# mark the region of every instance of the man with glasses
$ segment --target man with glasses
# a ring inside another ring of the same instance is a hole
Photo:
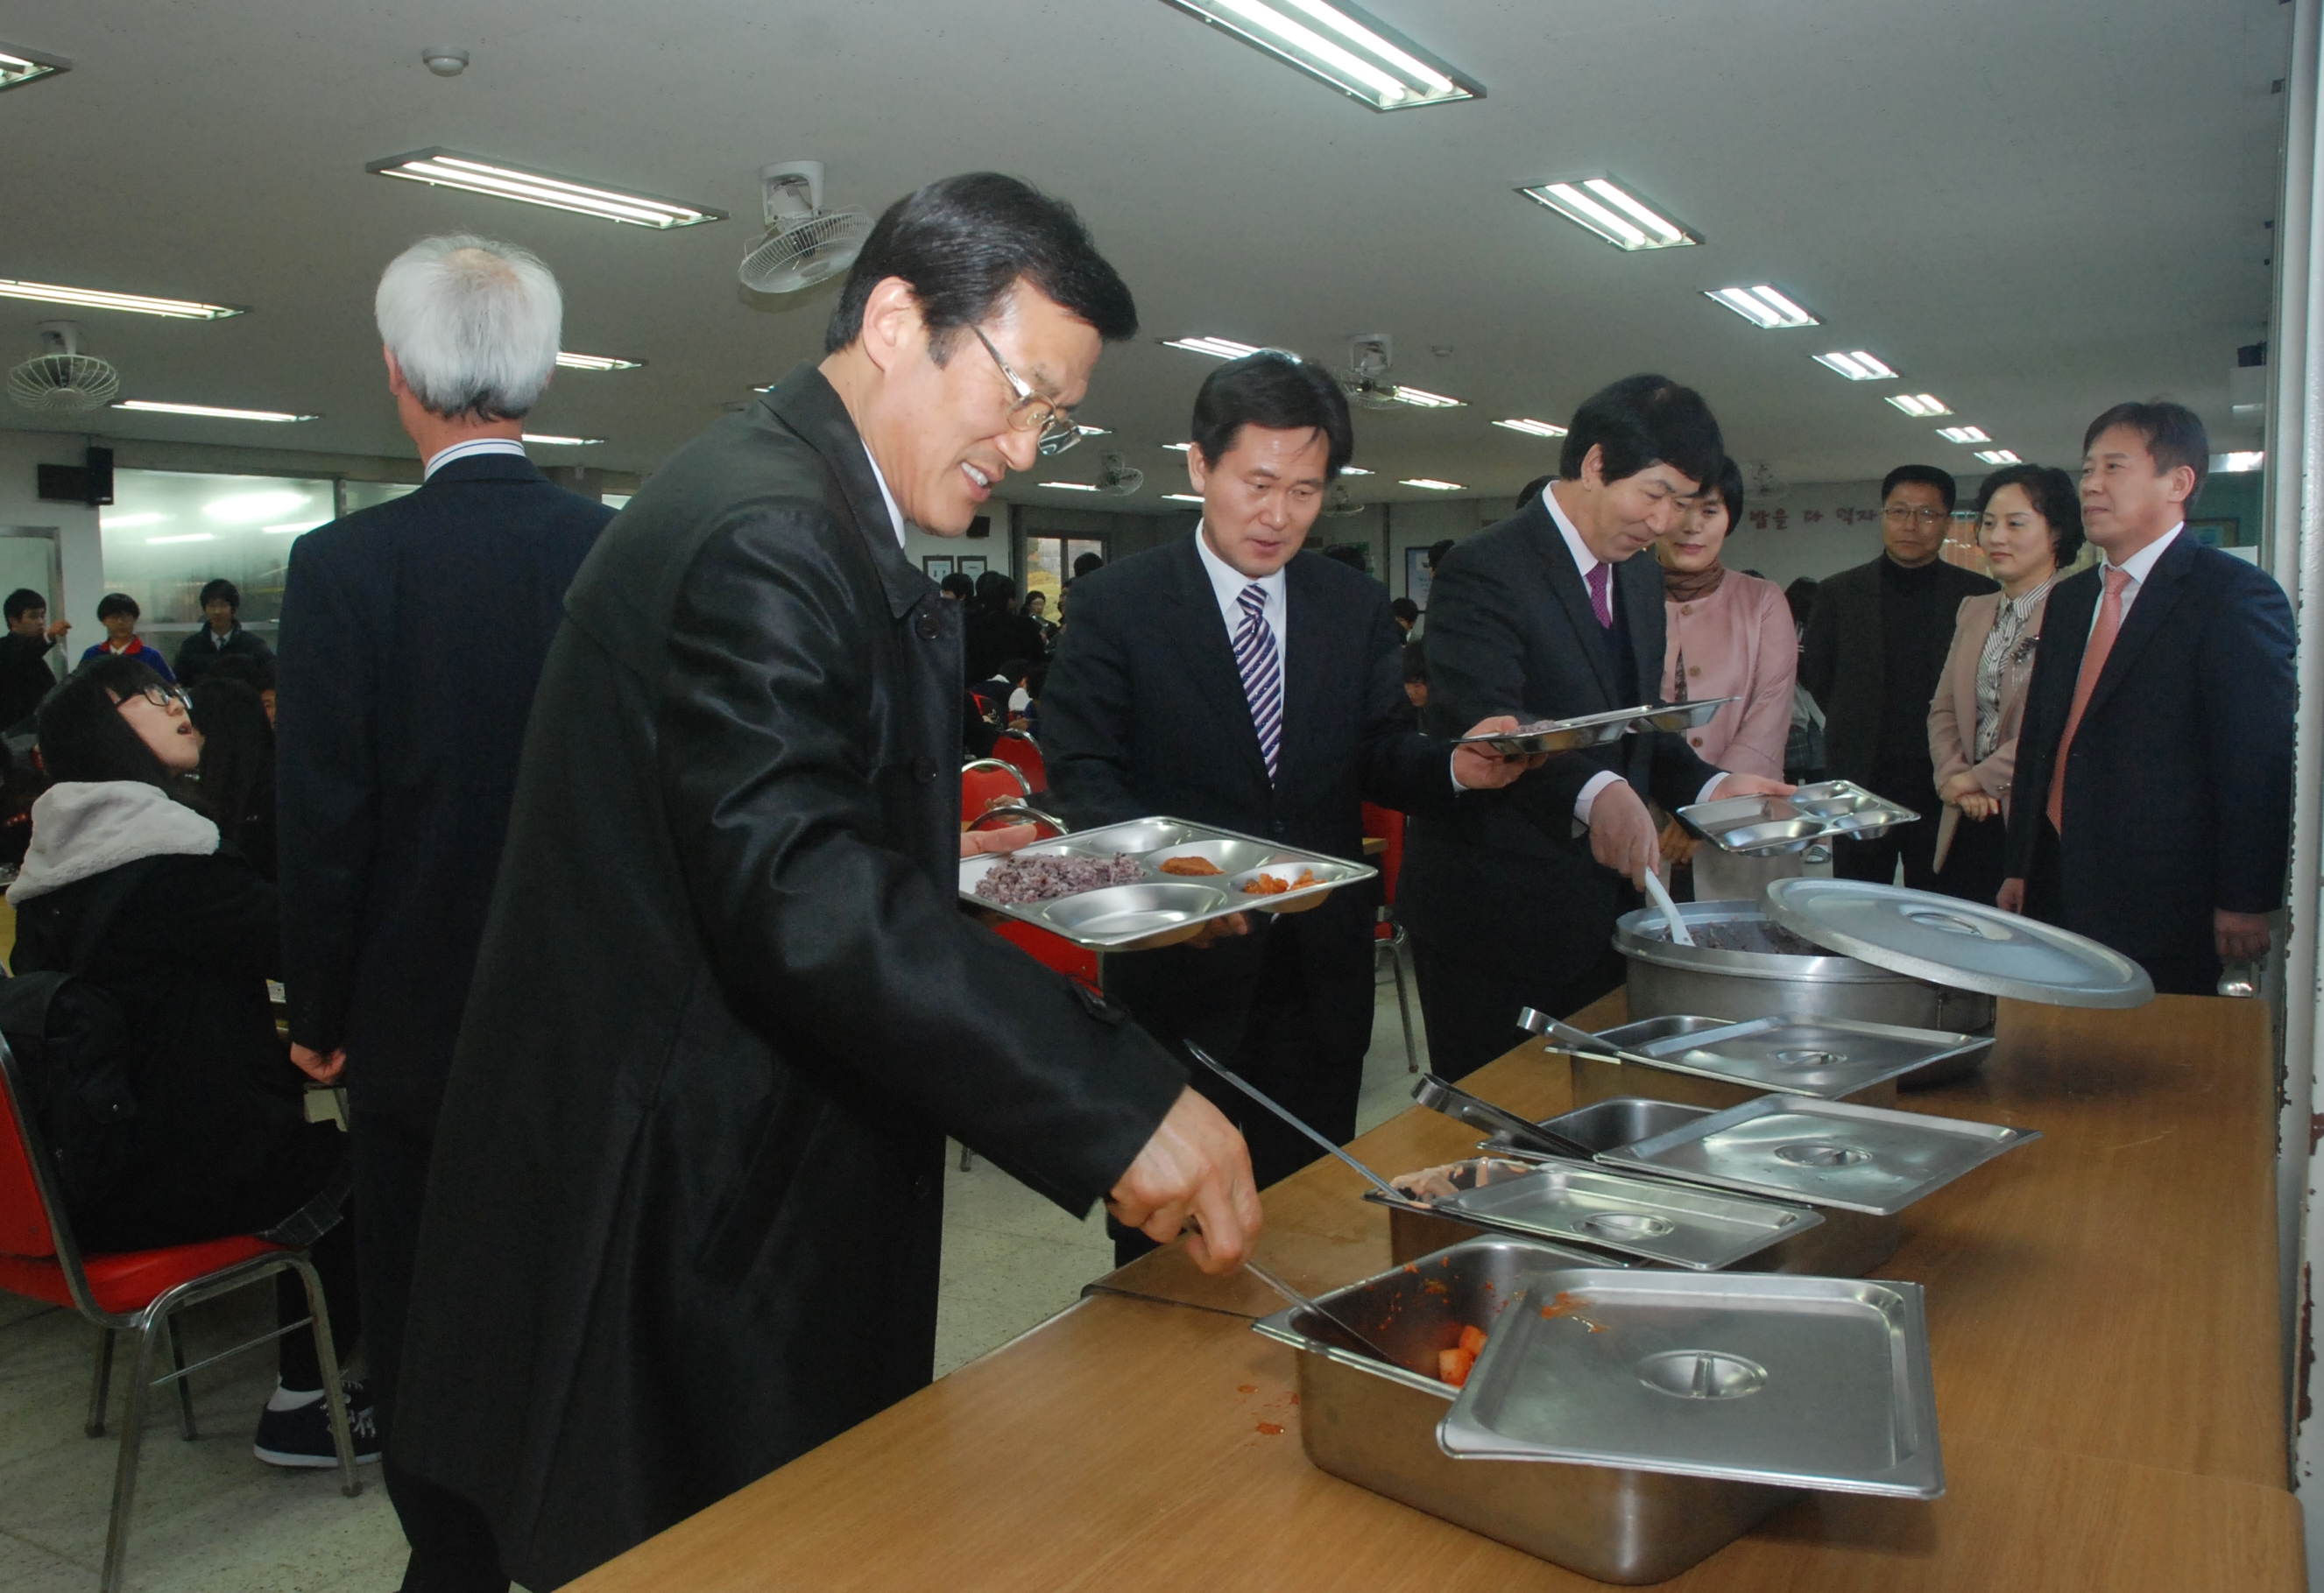
[[[1923,822],[1896,826],[1882,837],[1846,840],[1834,848],[1833,869],[1840,877],[1892,883],[1901,860],[1906,887],[1934,889],[1933,851],[1938,802],[1926,723],[1963,598],[1997,589],[1994,581],[1940,558],[1958,493],[1951,474],[1931,465],[1905,465],[1892,470],[1882,483],[1884,550],[1878,558],[1824,579],[1817,593],[1803,643],[1799,678],[1826,714],[1827,778],[1849,779],[1925,815]]]
[[[936,182],[896,203],[874,227],[832,312],[826,354],[675,455],[615,520],[573,584],[543,672],[493,909],[447,1093],[423,1229],[394,1454],[484,1508],[506,1570],[527,1588],[558,1587],[923,1386],[932,1375],[946,1134],[1077,1215],[1096,1203],[1161,1241],[1198,1220],[1188,1252],[1213,1271],[1239,1266],[1260,1216],[1242,1141],[1156,1040],[959,911],[962,612],[903,554],[905,526],[960,537],[1006,476],[1066,446],[1102,345],[1134,334],[1132,298],[1069,207],[1008,178],[982,173]]]

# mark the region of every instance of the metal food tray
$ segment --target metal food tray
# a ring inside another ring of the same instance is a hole
[[[1616,741],[1628,734],[1647,730],[1678,732],[1707,724],[1721,706],[1738,699],[1729,696],[1677,704],[1645,704],[1554,722],[1545,729],[1524,734],[1496,732],[1455,738],[1454,745],[1480,744],[1506,757],[1563,752]]]
[[[1597,1153],[1598,1161],[1627,1170],[1660,1174],[1695,1183],[1880,1216],[1893,1216],[1933,1191],[2007,1151],[2041,1137],[2039,1131],[1822,1100],[1770,1096],[1687,1123],[1655,1137]]]
[[[1434,1203],[1430,1211],[1495,1231],[1555,1243],[1588,1245],[1670,1266],[1698,1270],[1726,1268],[1772,1245],[1822,1223],[1821,1215],[1803,1207],[1694,1189],[1674,1182],[1613,1174],[1585,1163],[1543,1161],[1537,1173],[1483,1185]]]
[[[1895,824],[1917,821],[1921,815],[1844,779],[1800,786],[1791,796],[1750,796],[1695,804],[1675,810],[1687,829],[1728,852],[1763,857],[1787,854],[1842,836],[1868,838],[1882,834]]]
[[[1641,1056],[1669,1070],[1766,1091],[1831,1100],[1851,1095],[1933,1064],[1984,1052],[1993,1045],[1993,1037],[1849,1019],[1770,1016],[1653,1040],[1631,1047]]]
[[[1913,1283],[1753,1275],[1581,1269],[1532,1275],[1526,1297],[1499,1313],[1473,1369],[1438,1429],[1444,1451],[1462,1459],[1541,1461],[1651,1470],[1712,1479],[1924,1500],[1942,1496],[1944,1482],[1922,1289]]]
[[[1296,911],[1318,906],[1332,890],[1376,877],[1376,868],[1231,831],[1168,817],[1153,817],[1120,823],[1041,841],[1008,853],[985,853],[960,860],[959,891],[962,900],[1047,930],[1086,949],[1104,951],[1143,949],[1190,938],[1206,922],[1244,911]],[[1103,859],[1118,854],[1131,855],[1139,865],[1142,879],[1032,903],[1001,904],[975,894],[975,886],[991,868],[1011,856],[1084,856]],[[1296,877],[1302,869],[1314,872],[1317,884],[1266,897],[1245,895],[1239,887],[1261,871]],[[1220,876],[1187,877],[1162,872],[1159,863],[1185,856],[1201,856],[1226,871]]]

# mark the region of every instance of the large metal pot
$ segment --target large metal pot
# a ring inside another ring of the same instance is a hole
[[[1627,990],[1630,1019],[1691,1014],[1738,1020],[1783,1015],[1856,1019],[1928,1029],[1976,1034],[1991,1031],[1997,1016],[1995,998],[1888,971],[1855,958],[1829,952],[1808,955],[1674,944],[1660,911],[1647,907],[1623,916],[1617,924],[1616,944],[1628,961]],[[1697,925],[1728,926],[1761,941],[1782,932],[1756,900],[1681,903],[1680,912],[1692,931]]]

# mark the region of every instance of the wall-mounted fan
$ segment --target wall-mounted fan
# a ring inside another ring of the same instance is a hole
[[[1119,453],[1106,453],[1102,457],[1101,472],[1094,485],[1097,493],[1106,495],[1125,496],[1135,494],[1143,484],[1144,471],[1129,465],[1124,456]]]
[[[1354,497],[1343,483],[1335,482],[1327,493],[1321,512],[1327,517],[1342,517],[1362,513],[1365,506]]]
[[[14,367],[8,375],[9,396],[18,406],[50,413],[72,413],[98,409],[115,399],[121,387],[117,371],[109,362],[79,352],[78,323],[61,320],[41,323],[39,329],[43,353]]]
[[[1352,406],[1370,410],[1388,410],[1399,407],[1399,388],[1387,377],[1392,360],[1392,339],[1388,334],[1361,335],[1351,340],[1348,364],[1333,373]]]
[[[858,256],[872,227],[872,217],[860,210],[823,208],[825,167],[820,161],[792,161],[766,166],[761,172],[766,231],[742,261],[737,275],[742,285],[757,292],[776,295],[799,291],[845,270]]]
[[[1788,483],[1781,479],[1771,462],[1758,461],[1750,465],[1748,474],[1745,494],[1748,500],[1756,502],[1774,502],[1784,498],[1788,491]]]

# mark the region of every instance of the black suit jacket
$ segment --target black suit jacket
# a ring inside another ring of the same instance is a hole
[[[1399,637],[1383,585],[1319,554],[1298,553],[1286,566],[1284,715],[1277,778],[1271,785],[1215,592],[1191,537],[1117,562],[1074,583],[1071,623],[1064,630],[1039,706],[1050,799],[1075,829],[1162,813],[1362,861],[1362,801],[1409,813],[1446,813],[1496,793],[1457,794],[1451,781],[1449,744],[1414,733],[1402,686]],[[1197,950],[1179,946],[1108,958],[1106,982],[1150,1027],[1231,1051],[1242,1031],[1268,937],[1296,937],[1317,1035],[1331,1054],[1360,1057],[1370,1042],[1374,888],[1336,891],[1322,907],[1296,915],[1255,915],[1252,935]]]
[[[1585,972],[1606,950],[1625,882],[1592,859],[1587,832],[1577,834],[1573,803],[1592,775],[1610,769],[1668,807],[1691,804],[1716,772],[1676,732],[1647,732],[1558,756],[1508,790],[1505,801],[1471,806],[1413,826],[1398,909],[1407,925],[1450,954],[1522,955],[1546,990]],[[1631,641],[1631,677],[1619,679],[1609,659],[1585,584],[1554,519],[1538,498],[1455,548],[1435,569],[1425,646],[1430,684],[1427,722],[1438,733],[1453,733],[1488,715],[1510,713],[1523,721],[1578,716],[1654,701],[1658,694],[1665,648],[1665,583],[1652,557],[1634,557],[1614,567],[1613,590]]]
[[[2063,925],[2145,962],[2213,955],[2212,911],[2265,912],[2283,904],[2292,807],[2294,638],[2290,603],[2274,581],[2255,567],[2200,543],[2183,529],[2158,560],[2138,593],[2096,684],[2069,754],[2060,879]],[[2104,586],[2096,566],[2061,582],[2051,594],[2019,735],[2006,871],[2022,879],[2029,870],[2093,617]]]
[[[293,545],[280,622],[278,670],[278,850],[292,1039],[320,1051],[348,1048],[347,1087],[358,1101],[433,1115],[450,1063],[506,830],[521,745],[545,652],[561,618],[563,594],[612,511],[552,484],[523,457],[484,454],[449,462],[418,491],[305,534]],[[542,925],[544,935],[576,934],[572,925]]]
[[[1885,553],[1871,561],[1833,575],[1820,585],[1803,641],[1799,678],[1826,714],[1827,773],[1831,778],[1864,781],[1871,776],[1880,743],[1887,655],[1881,610],[1881,566],[1887,560]],[[1940,678],[1952,634],[1952,617],[1965,597],[1995,591],[1997,583],[1978,574],[1940,561],[1932,578],[1931,602],[1949,620],[1934,631],[1933,652],[1924,672],[1932,682]],[[1920,745],[1925,749],[1926,703],[1919,709]]]

